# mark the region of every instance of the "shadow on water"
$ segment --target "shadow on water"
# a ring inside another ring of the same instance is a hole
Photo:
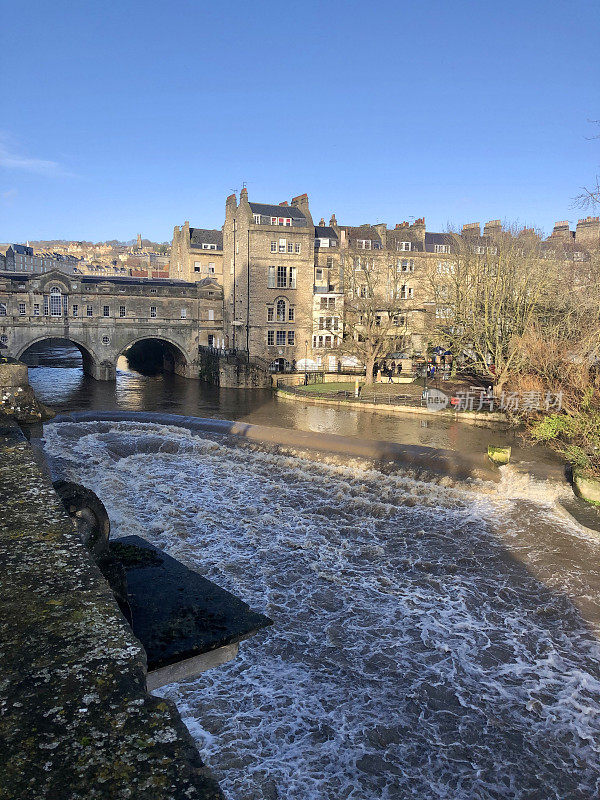
[[[276,625],[263,636],[245,643],[236,662],[161,691],[176,701],[213,770],[231,797],[282,796],[298,800],[438,798],[449,800],[586,800],[600,796],[600,756],[596,742],[600,703],[600,572],[600,543],[560,517],[552,503],[524,496],[507,484],[501,494],[492,486],[473,489],[441,479],[423,483],[402,470],[385,475],[347,459],[306,461],[261,449],[261,457],[214,434],[199,434],[158,423],[151,429],[131,421],[48,425],[47,448],[67,477],[93,485],[108,508],[116,536],[137,533],[169,551],[274,619]],[[95,459],[83,457],[92,446]]]

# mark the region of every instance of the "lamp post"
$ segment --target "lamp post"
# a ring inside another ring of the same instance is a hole
[[[308,341],[306,338],[305,343],[305,368],[304,370],[305,374],[304,381],[304,385],[307,385],[308,381],[307,368],[307,355],[308,345]]]

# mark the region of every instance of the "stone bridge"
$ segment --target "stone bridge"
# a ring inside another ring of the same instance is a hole
[[[135,344],[152,340],[163,343],[164,368],[186,377],[198,379],[200,375],[199,346],[222,336],[222,294],[219,285],[209,279],[197,284],[173,280],[153,280],[124,277],[77,276],[54,271],[44,274],[30,274],[0,273],[0,341],[6,348],[3,353],[20,359],[33,344],[49,339],[62,339],[74,344],[81,351],[84,372],[98,380],[115,380],[117,359]]]

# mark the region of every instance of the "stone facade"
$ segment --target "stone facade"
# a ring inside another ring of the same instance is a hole
[[[170,278],[192,282],[197,282],[209,277],[217,280],[222,286],[223,268],[223,231],[195,228],[191,228],[188,220],[180,227],[175,226],[173,237],[170,261]]]
[[[0,274],[0,341],[8,349],[1,351],[18,359],[33,343],[50,338],[65,339],[75,344],[82,352],[84,371],[99,380],[115,379],[117,358],[134,343],[147,339],[159,340],[167,344],[171,370],[194,379],[199,377],[198,345],[208,345],[222,334],[222,288],[209,278],[197,284],[168,280],[163,281],[128,278],[100,278],[88,276],[71,276],[56,271],[41,275],[15,275],[7,272]]]
[[[282,368],[292,365],[302,357],[312,332],[311,310],[314,287],[314,227],[306,194],[295,198],[288,204],[270,205],[249,202],[247,190],[242,189],[238,205],[234,194],[227,198],[225,223],[223,231],[224,273],[223,277],[224,299],[224,327],[226,346],[244,350]]]

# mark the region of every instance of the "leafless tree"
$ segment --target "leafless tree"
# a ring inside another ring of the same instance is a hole
[[[340,352],[356,358],[366,366],[366,383],[372,383],[375,363],[385,358],[388,354],[404,347],[410,328],[410,316],[416,312],[414,297],[413,273],[398,261],[390,265],[388,255],[380,254],[376,251],[367,251],[359,253],[350,252],[344,258],[344,285],[345,301],[344,332]]]

